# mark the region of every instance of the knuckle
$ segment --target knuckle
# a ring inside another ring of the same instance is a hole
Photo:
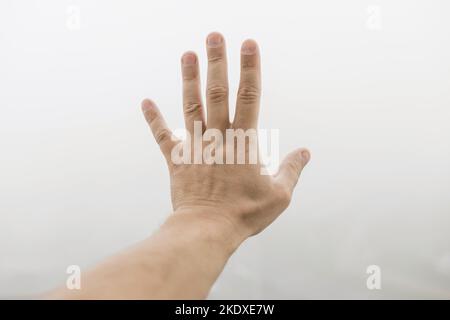
[[[301,165],[296,161],[290,161],[286,163],[286,165],[290,172],[297,177],[298,177],[301,167]]]
[[[259,98],[260,94],[259,90],[257,87],[253,86],[243,86],[239,88],[238,93],[238,98],[241,102],[248,103],[248,104],[257,102]]]
[[[194,66],[184,66],[182,69],[182,76],[185,83],[196,82],[198,78],[198,73]]]
[[[284,186],[280,186],[277,192],[277,197],[282,204],[286,205],[290,203],[292,195],[290,189]]]
[[[196,114],[200,112],[202,107],[200,103],[192,102],[187,102],[184,107],[184,111],[185,115],[189,116],[190,115]]]
[[[228,88],[225,86],[218,85],[214,86],[211,86],[207,88],[207,95],[209,99],[212,103],[224,102],[228,96]]]
[[[208,62],[211,63],[219,63],[224,61],[224,56],[221,54],[210,54],[212,55],[208,55]]]
[[[155,137],[156,142],[160,145],[164,144],[169,141],[171,140],[171,132],[167,129],[163,128],[165,129],[160,129],[160,130],[156,132]]]
[[[151,124],[158,118],[158,113],[153,109],[149,109],[151,110],[145,110],[144,112],[144,116],[148,123]]]
[[[257,71],[257,64],[253,56],[251,57],[246,57],[242,60],[241,65],[243,70],[244,69],[250,71]]]
[[[197,75],[195,73],[184,70],[182,76],[184,81],[187,82],[191,82],[197,79]]]

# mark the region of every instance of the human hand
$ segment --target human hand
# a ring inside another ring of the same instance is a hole
[[[188,215],[215,222],[218,228],[225,225],[231,228],[240,240],[260,232],[279,216],[289,204],[302,169],[309,162],[310,154],[306,149],[299,149],[292,152],[284,159],[275,175],[261,175],[262,164],[258,156],[256,163],[235,164],[204,164],[182,164],[174,162],[174,148],[180,147],[183,142],[175,138],[167,126],[159,110],[152,101],[145,99],[142,104],[142,109],[153,134],[167,161],[171,182],[171,196],[175,215]],[[182,57],[183,95],[183,106],[186,130],[189,134],[190,144],[189,156],[194,155],[195,121],[203,136],[210,129],[218,129],[225,136],[226,129],[257,129],[261,87],[260,57],[257,43],[252,40],[246,40],[241,47],[241,73],[234,120],[230,123],[229,114],[227,63],[224,38],[218,33],[211,33],[207,39],[208,70],[207,75],[206,102],[207,116],[206,120],[201,96],[198,59],[194,52],[186,52]],[[243,151],[237,150],[234,139],[225,139],[223,148],[214,150],[222,153],[225,160],[228,150],[234,150],[237,155]],[[250,143],[245,143],[244,153],[248,159]],[[207,148],[208,144],[202,143],[200,154]]]

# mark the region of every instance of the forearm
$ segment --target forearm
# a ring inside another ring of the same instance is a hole
[[[131,248],[114,256],[87,273],[82,275],[82,290],[73,290],[61,289],[52,294],[50,298],[109,299],[198,299],[206,297],[211,287],[219,275],[228,259],[238,246],[247,237],[234,225],[216,212],[212,213],[201,209],[188,209],[172,214],[155,234]]]

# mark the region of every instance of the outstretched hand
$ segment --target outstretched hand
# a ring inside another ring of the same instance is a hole
[[[257,43],[252,40],[246,40],[241,46],[241,69],[239,89],[237,95],[235,117],[231,122],[229,116],[229,97],[225,41],[221,34],[214,32],[207,37],[206,43],[208,62],[206,93],[206,106],[202,101],[199,73],[199,60],[194,52],[186,52],[181,59],[181,64],[183,83],[183,106],[185,125],[189,142],[187,152],[191,163],[179,163],[173,159],[178,153],[180,145],[186,143],[176,138],[167,126],[159,109],[151,100],[143,100],[142,107],[145,117],[161,150],[167,161],[170,174],[172,202],[175,214],[203,212],[203,218],[217,221],[221,224],[231,224],[238,235],[244,239],[259,232],[269,225],[288,205],[301,172],[311,157],[307,149],[299,149],[292,152],[284,159],[276,175],[262,175],[259,156],[255,163],[226,163],[227,153],[234,152],[233,159],[241,152],[249,158],[252,146],[250,142],[246,142],[244,151],[238,150],[234,139],[225,139],[227,131],[241,129],[245,131],[257,128],[261,90],[260,54]],[[214,159],[223,159],[213,163],[205,164],[203,152],[210,144],[195,145],[194,139],[196,128],[203,135],[212,130],[219,130],[224,138],[223,148],[215,148]],[[195,153],[200,154],[200,161],[194,162]],[[200,153],[194,148],[201,148]]]

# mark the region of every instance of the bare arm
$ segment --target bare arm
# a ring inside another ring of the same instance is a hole
[[[180,163],[174,160],[174,150],[185,143],[174,138],[156,105],[151,100],[144,100],[142,107],[146,119],[167,162],[171,179],[171,193],[174,212],[154,235],[131,248],[111,258],[82,276],[82,290],[72,291],[61,288],[50,294],[49,298],[107,299],[111,298],[174,299],[181,298],[190,299],[205,298],[230,256],[245,239],[260,232],[281,214],[288,205],[293,191],[302,170],[311,157],[306,149],[298,149],[289,154],[281,164],[278,172],[274,175],[262,175],[259,157],[255,163],[231,164]],[[244,41],[241,53],[241,77],[234,121],[229,119],[228,87],[225,45],[223,37],[217,33],[211,33],[207,39],[208,67],[207,92],[206,97],[207,120],[200,92],[199,68],[197,56],[191,52],[185,53],[182,58],[183,90],[183,107],[188,138],[193,141],[195,134],[195,122],[203,135],[210,129],[215,129],[225,137],[226,129],[256,129],[259,110],[260,88],[260,59],[257,44],[252,40]],[[233,141],[225,139],[223,148],[216,148],[214,158],[220,150],[224,160],[232,145],[234,160],[241,151]],[[195,157],[197,144],[189,143],[189,156]],[[248,141],[243,152],[248,160],[252,145]],[[205,161],[204,151],[209,144],[202,144],[200,153]]]
[[[82,290],[69,290],[62,288],[50,294],[47,298],[112,299],[201,299],[206,297],[210,288],[222,270],[228,258],[244,239],[243,235],[239,235],[231,224],[226,221],[207,217],[212,213],[206,210],[178,212],[172,215],[155,234],[131,248],[110,258],[82,276]]]

